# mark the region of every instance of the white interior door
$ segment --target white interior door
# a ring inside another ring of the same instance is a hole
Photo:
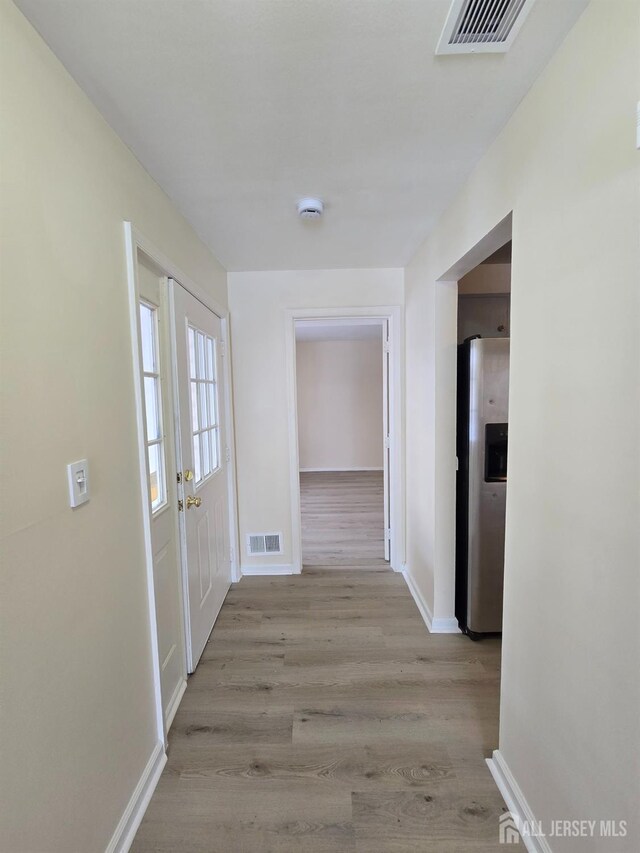
[[[392,536],[390,517],[390,462],[391,456],[390,415],[390,356],[389,321],[384,319],[383,324],[383,435],[384,442],[383,463],[384,506],[384,550],[385,560],[389,561],[391,553],[391,534]]]
[[[160,669],[160,683],[165,734],[168,730],[186,685],[186,664],[182,609],[182,589],[178,524],[176,519],[177,487],[173,473],[176,467],[173,422],[173,402],[171,380],[168,314],[166,302],[166,279],[139,258],[137,266],[140,355],[144,401],[144,426],[152,556],[153,560],[153,584]]]
[[[227,472],[227,444],[225,432],[223,349],[220,318],[176,282],[172,283],[179,423],[178,427],[181,470],[180,474],[182,499],[181,526],[183,537],[183,570],[185,579],[187,655],[187,668],[192,673],[203,651],[231,582],[231,570],[229,532],[229,496]]]

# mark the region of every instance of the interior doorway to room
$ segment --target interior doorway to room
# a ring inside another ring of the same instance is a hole
[[[502,632],[508,433],[511,262],[511,245],[510,241],[458,280],[458,335],[456,450],[458,462],[456,478],[456,578],[455,613],[460,629],[473,639]]]
[[[295,326],[296,388],[302,560],[302,568],[388,568],[390,556],[390,433],[388,320],[377,318],[347,318],[328,320],[296,320]]]

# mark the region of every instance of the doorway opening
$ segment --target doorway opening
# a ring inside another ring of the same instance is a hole
[[[288,310],[287,352],[288,366],[293,553],[297,571],[321,568],[336,569],[402,570],[404,551],[401,466],[401,362],[402,346],[401,309],[395,306],[382,308]]]
[[[508,445],[509,358],[510,350],[511,239],[458,280],[457,343],[456,443],[457,466],[456,483],[455,614],[460,630],[472,639],[501,634],[502,627]]]
[[[388,371],[387,320],[355,318],[351,320],[300,320],[295,322],[298,447],[303,568],[389,568],[389,505],[388,454]]]

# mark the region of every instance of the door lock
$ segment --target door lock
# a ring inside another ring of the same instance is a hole
[[[184,480],[188,482],[189,482],[194,479],[193,478],[193,473],[194,472],[189,469],[185,469],[184,474]]]
[[[186,504],[187,510],[195,506],[196,508],[200,507],[202,502],[202,498],[198,496],[199,497],[191,496],[192,495],[186,497]]]

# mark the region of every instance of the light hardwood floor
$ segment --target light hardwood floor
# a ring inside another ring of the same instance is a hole
[[[384,517],[383,472],[301,472],[300,480],[303,567],[342,568],[346,567],[357,568],[389,567],[384,560]]]
[[[341,572],[312,569],[293,577],[247,577],[231,588],[197,670],[191,679],[169,736],[169,760],[133,845],[133,853],[432,853],[499,853],[498,817],[506,809],[483,760],[497,744],[500,644],[497,638],[475,643],[462,636],[429,635],[402,577],[390,571],[345,570]]]

